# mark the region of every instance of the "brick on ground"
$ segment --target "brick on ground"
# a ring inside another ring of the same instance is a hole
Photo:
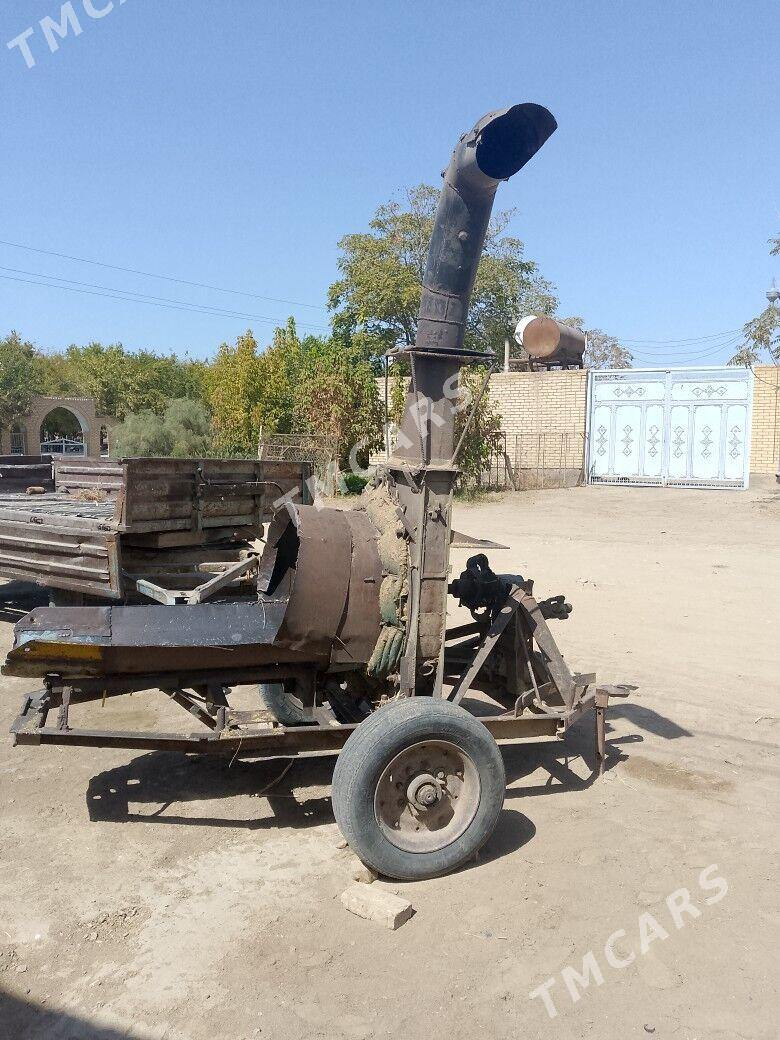
[[[367,885],[362,883],[354,883],[341,894],[341,902],[348,911],[364,919],[374,921],[392,930],[397,929],[413,915],[414,909],[410,902],[376,884]]]

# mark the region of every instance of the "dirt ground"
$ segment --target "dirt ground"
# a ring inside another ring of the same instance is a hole
[[[171,754],[14,747],[0,739],[2,814],[0,885],[0,1036],[25,1040],[233,1040],[239,1038],[512,1037],[684,1040],[773,1040],[778,1034],[777,966],[780,955],[777,912],[780,565],[780,489],[768,481],[746,493],[598,487],[522,494],[456,508],[455,527],[511,546],[490,556],[496,569],[531,575],[541,596],[565,591],[575,613],[554,629],[571,667],[639,688],[610,711],[611,766],[602,779],[593,776],[592,727],[583,719],[563,741],[505,746],[508,792],[498,829],[478,861],[451,877],[415,884],[387,884],[413,901],[417,914],[395,933],[349,915],[337,898],[349,882],[348,852],[340,850],[329,801],[329,761],[297,762],[267,798],[262,792],[280,771],[279,764],[213,763]],[[170,710],[150,693],[109,702],[99,720],[119,728],[162,722]],[[0,725],[6,731],[30,681],[3,679]],[[0,613],[0,650],[8,647],[18,610],[11,602]],[[593,974],[582,989],[583,959]],[[540,985],[557,1011],[548,1015]],[[470,553],[457,550],[456,570]]]

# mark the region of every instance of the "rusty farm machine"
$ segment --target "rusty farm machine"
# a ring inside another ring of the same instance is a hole
[[[272,519],[252,583],[218,590],[205,603],[191,596],[180,602],[36,608],[18,623],[4,674],[42,677],[42,690],[27,697],[12,729],[17,744],[97,746],[267,758],[338,754],[331,793],[336,821],[356,854],[379,873],[399,879],[427,878],[453,870],[474,856],[495,828],[505,795],[505,771],[497,741],[560,736],[583,714],[594,710],[597,759],[604,760],[604,715],[609,696],[626,694],[620,687],[596,686],[595,675],[571,674],[547,624],[571,610],[561,596],[536,600],[531,582],[517,574],[496,574],[483,554],[473,556],[460,576],[450,579],[451,510],[460,444],[454,439],[458,374],[463,364],[484,365],[488,379],[493,357],[463,347],[469,302],[496,190],[531,159],[557,127],[551,113],[537,104],[520,104],[487,114],[459,139],[445,174],[423,284],[416,343],[402,351],[412,376],[394,453],[366,489],[359,509],[343,510],[285,502]],[[186,710],[199,726],[198,732],[115,731],[77,727],[78,704],[155,688]],[[258,683],[262,702],[254,712],[230,707],[231,690]],[[470,622],[446,628],[449,596],[470,610]],[[475,690],[485,695],[479,715],[466,709]]]

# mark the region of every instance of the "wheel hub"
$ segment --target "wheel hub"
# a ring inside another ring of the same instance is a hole
[[[456,840],[468,828],[475,816],[480,803],[480,782],[477,770],[469,755],[452,742],[440,740],[428,740],[409,746],[395,756],[382,773],[377,784],[374,802],[375,816],[385,837],[398,848],[414,852],[432,852],[444,848]]]
[[[406,794],[408,802],[423,811],[429,809],[440,801],[444,793],[441,783],[434,777],[428,773],[422,773],[415,777],[408,786]]]

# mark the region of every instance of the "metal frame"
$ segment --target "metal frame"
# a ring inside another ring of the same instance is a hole
[[[337,755],[359,723],[340,723],[325,705],[318,705],[315,692],[316,673],[311,666],[275,665],[228,670],[67,679],[53,674],[46,677],[44,690],[24,696],[20,713],[10,728],[16,745],[51,744],[153,750],[263,758]],[[507,680],[507,710],[477,718],[497,740],[523,740],[541,737],[562,737],[570,726],[593,707],[595,711],[595,747],[600,772],[606,758],[605,713],[609,696],[626,697],[628,688],[595,685],[595,675],[571,675],[546,624],[544,608],[531,596],[530,585],[512,584],[503,605],[491,616],[447,630],[441,675],[452,688],[445,698],[456,704],[478,683],[478,679],[490,658],[503,643],[505,658],[515,663]],[[101,701],[103,706],[108,698],[157,688],[204,726],[199,732],[124,731],[72,727],[71,710],[79,703]],[[232,686],[293,679],[301,690],[308,691],[317,725],[286,727],[279,725],[268,710],[240,711],[230,707],[228,697]],[[57,710],[56,725],[47,725],[49,714]],[[530,676],[532,691],[522,684],[522,675]],[[535,664],[530,657],[535,642],[539,650]],[[481,684],[489,689],[493,686],[488,675]]]
[[[62,745],[150,750],[163,750],[202,754],[225,754],[237,757],[268,758],[298,758],[337,754],[360,723],[331,723],[327,725],[284,727],[261,719],[263,712],[237,712],[222,705],[214,718],[197,698],[180,689],[163,691],[205,726],[202,731],[190,733],[88,729],[71,726],[73,688],[57,686],[56,680],[41,691],[24,697],[20,712],[10,729],[15,745]],[[592,708],[603,707],[595,716],[596,746],[600,770],[605,762],[604,713],[608,693],[597,687],[580,698],[566,714],[539,714],[519,717],[512,711],[489,716],[475,716],[498,741],[510,741],[549,737],[561,738],[573,723]],[[57,725],[47,725],[49,713],[58,709]]]

